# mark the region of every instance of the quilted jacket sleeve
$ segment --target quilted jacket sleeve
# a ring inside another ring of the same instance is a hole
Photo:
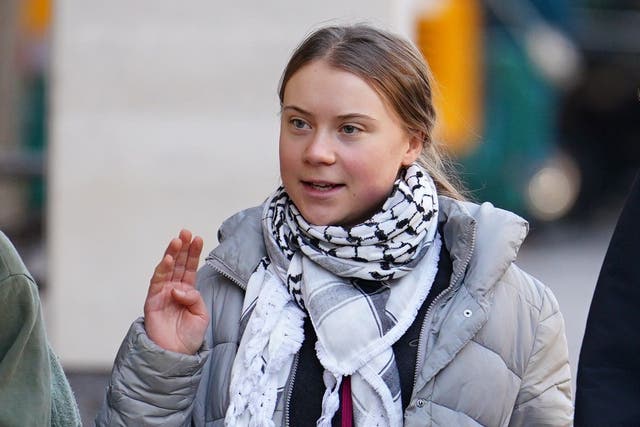
[[[548,288],[544,288],[538,322],[533,345],[509,426],[533,425],[538,426],[565,426],[572,425],[573,413],[573,407],[571,399],[571,374],[568,359],[568,350],[566,341],[564,321],[555,298]]]
[[[131,327],[117,354],[105,400],[96,420],[96,426],[131,426],[138,425],[167,427],[189,425],[193,403],[200,380],[202,369],[208,357],[208,350],[202,350],[195,355],[186,355],[172,352],[162,349],[149,339],[144,328],[143,319],[139,318]]]

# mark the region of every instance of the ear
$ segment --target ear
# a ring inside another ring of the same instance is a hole
[[[412,132],[408,137],[408,142],[406,150],[402,160],[402,166],[408,166],[415,162],[420,155],[422,151],[424,143],[424,138],[422,133],[418,132]]]

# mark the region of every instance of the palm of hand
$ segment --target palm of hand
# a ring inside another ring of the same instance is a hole
[[[178,238],[172,240],[168,246],[163,258],[156,268],[152,277],[144,307],[145,317],[145,328],[149,337],[161,347],[167,350],[188,354],[194,354],[202,344],[209,320],[209,316],[200,293],[195,289],[195,280],[199,259],[203,244],[202,239],[198,237],[191,239],[191,232],[183,230]]]

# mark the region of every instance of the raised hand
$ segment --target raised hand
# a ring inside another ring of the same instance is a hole
[[[199,259],[203,246],[203,240],[197,236],[192,239],[192,233],[187,230],[182,230],[177,238],[172,239],[167,248],[163,258],[157,266],[151,279],[144,307],[145,323],[145,328],[149,338],[164,349],[185,354],[195,354],[202,344],[208,323],[210,318],[201,295],[195,288],[195,282]]]

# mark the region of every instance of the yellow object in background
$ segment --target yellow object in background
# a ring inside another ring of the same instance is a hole
[[[51,0],[23,0],[21,3],[20,18],[21,28],[23,28],[29,36],[36,38],[40,38],[44,36],[48,30],[50,25],[51,11]]]
[[[417,18],[416,43],[432,69],[436,83],[434,87],[434,101],[438,115],[438,121],[435,132],[435,138],[444,142],[452,154],[463,154],[471,150],[480,137],[483,117],[482,84],[483,79],[482,62],[483,53],[482,10],[478,0],[430,0],[435,5],[423,9]]]

